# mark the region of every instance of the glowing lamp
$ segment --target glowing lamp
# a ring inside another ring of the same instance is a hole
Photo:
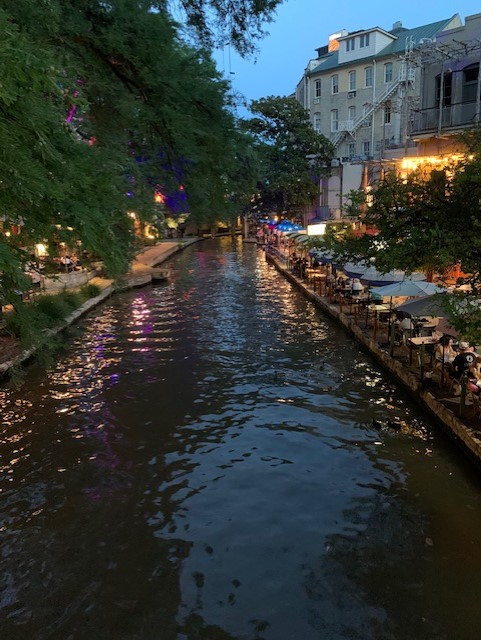
[[[48,254],[46,245],[42,243],[37,243],[39,244],[35,244],[34,248],[36,257],[44,257]]]

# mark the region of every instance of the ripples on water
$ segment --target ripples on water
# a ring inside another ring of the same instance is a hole
[[[222,640],[427,639],[472,640],[479,629],[477,594],[480,585],[480,507],[478,478],[428,421],[344,332],[321,315],[268,265],[255,247],[227,240],[201,242],[172,260],[169,284],[117,295],[70,332],[70,345],[50,372],[32,366],[23,389],[0,388],[2,458],[0,471],[2,572],[0,598],[0,627],[9,638],[131,638],[163,640]],[[404,420],[402,432],[372,426],[373,417],[383,420],[390,416]]]

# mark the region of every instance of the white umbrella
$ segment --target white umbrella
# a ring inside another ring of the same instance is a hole
[[[351,262],[347,262],[342,266],[342,270],[346,273],[351,277],[359,277],[370,267],[364,262],[357,262],[359,263]]]
[[[318,249],[312,249],[311,251],[311,255],[313,255],[323,262],[332,262],[333,258],[333,255],[328,251],[324,249],[316,248]]]
[[[371,291],[377,295],[384,297],[422,297],[434,294],[437,290],[436,286],[431,283],[415,282],[409,279],[396,282],[384,286],[371,288]],[[427,287],[425,288],[421,286],[422,284],[433,285],[431,288]]]
[[[294,238],[294,241],[297,243],[303,244],[311,240],[310,236],[309,236],[305,234],[302,234]]]
[[[393,270],[386,273],[382,273],[374,267],[369,267],[360,277],[361,280],[374,286],[376,282],[380,285],[398,282],[402,281],[408,278],[412,281],[416,281],[425,280],[425,275],[420,272],[414,272],[408,276],[407,276],[405,272],[401,270]]]

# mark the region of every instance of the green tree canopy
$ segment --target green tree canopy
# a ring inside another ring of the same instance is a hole
[[[159,9],[164,12],[169,9],[174,17],[178,15],[185,15],[186,23],[203,45],[209,48],[216,44],[221,46],[231,43],[241,55],[252,53],[255,48],[255,41],[265,35],[263,25],[272,20],[273,12],[284,0],[164,0],[153,4]]]
[[[105,3],[98,0],[56,0],[33,4],[28,0],[5,0],[0,10],[0,26],[3,35],[0,50],[2,81],[0,85],[0,169],[1,173],[0,208],[4,230],[16,226],[20,233],[0,236],[0,268],[3,297],[19,306],[18,298],[11,292],[26,287],[22,270],[32,243],[62,240],[70,234],[81,240],[83,247],[103,259],[110,275],[117,276],[126,269],[133,251],[134,232],[127,211],[131,210],[148,222],[155,213],[153,195],[159,185],[164,191],[186,190],[190,214],[197,222],[219,219],[227,201],[232,208],[235,181],[245,160],[247,143],[236,126],[229,84],[218,73],[208,50],[184,42],[180,25],[174,22],[164,3],[124,0]],[[205,1],[184,4],[206,20],[212,4],[218,13],[234,10],[236,5]],[[246,3],[243,7],[256,23],[273,9],[277,2]],[[232,15],[233,24],[240,18]]]
[[[427,273],[435,271],[442,276],[459,262],[465,275],[461,281],[472,286],[470,295],[456,296],[448,301],[449,310],[457,328],[467,337],[476,334],[481,338],[481,316],[479,312],[481,296],[481,129],[474,129],[462,136],[466,151],[463,156],[434,169],[423,166],[405,176],[394,170],[387,172],[369,195],[362,191],[352,193],[347,214],[378,233],[374,235],[353,233],[347,226],[331,236],[329,244],[334,251],[349,258],[375,258],[377,267],[382,271],[400,269],[410,272],[420,269]]]
[[[299,212],[301,208],[312,203],[319,192],[319,177],[328,173],[334,149],[329,140],[314,130],[310,123],[308,113],[295,98],[272,96],[251,102],[250,110],[255,116],[245,121],[244,126],[253,136],[259,157],[260,171],[257,200],[264,209],[291,214]]]

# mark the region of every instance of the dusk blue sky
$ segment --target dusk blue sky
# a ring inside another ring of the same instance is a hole
[[[378,0],[347,0],[337,3],[326,0],[286,0],[278,9],[274,22],[265,26],[270,34],[258,43],[260,50],[256,60],[243,60],[228,48],[216,54],[218,68],[230,78],[234,89],[243,94],[248,101],[271,95],[287,95],[293,92],[309,60],[315,57],[315,49],[326,44],[330,34],[342,29],[350,31],[378,26],[390,31],[394,22],[401,21],[404,27],[411,28],[448,18],[458,12],[464,23],[465,16],[481,12],[481,0],[461,0],[457,5],[447,0],[404,0],[400,2],[382,2]]]

